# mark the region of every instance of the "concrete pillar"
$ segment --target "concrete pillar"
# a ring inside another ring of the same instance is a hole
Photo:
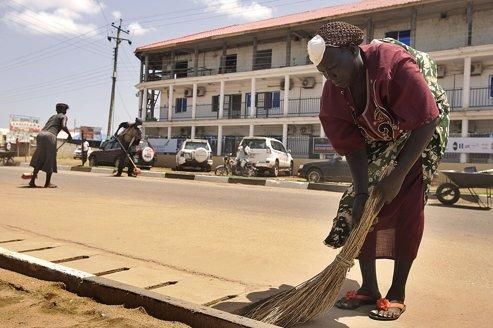
[[[468,119],[466,118],[464,119],[462,119],[461,136],[462,137],[468,137]],[[460,156],[460,163],[467,163],[469,159],[469,154],[467,153],[461,153]]]
[[[191,139],[195,139],[195,137],[196,127],[192,125],[191,128]]]
[[[194,75],[195,77],[198,76],[198,68],[199,54],[197,46],[194,50]]]
[[[146,82],[148,81],[149,65],[149,57],[147,54],[145,57],[144,77],[144,81]]]
[[[255,102],[256,96],[256,79],[254,76],[251,80],[251,90],[250,113],[250,117],[256,117],[256,100]]]
[[[253,124],[249,126],[249,137],[253,137],[254,135],[254,126]]]
[[[225,85],[225,81],[220,81],[220,86],[219,105],[219,109],[218,118],[221,119],[223,118],[224,112],[224,95]]]
[[[193,86],[193,90],[192,107],[192,120],[195,120],[196,116],[197,98],[197,83],[194,83]]]
[[[288,30],[286,37],[286,60],[285,65],[286,67],[290,67],[291,65],[291,31]]]
[[[168,140],[171,139],[172,135],[172,127],[170,126],[168,126],[167,131],[167,136]]]
[[[411,28],[410,35],[411,40],[410,41],[410,46],[414,48],[416,48],[416,34],[417,16],[417,10],[416,8],[412,8],[412,11],[410,24]]]
[[[468,57],[464,58],[464,74],[463,79],[462,100],[462,108],[465,109],[469,109],[470,103],[470,84],[471,62],[471,57]]]
[[[217,156],[221,156],[222,154],[222,147],[223,131],[223,127],[222,125],[218,125],[217,142]]]
[[[367,20],[366,37],[366,43],[370,43],[373,39],[374,30],[372,18],[371,17]]]
[[[282,141],[282,142],[286,149],[287,149],[287,145],[288,131],[288,124],[286,123],[284,124],[283,124]]]
[[[169,86],[168,101],[168,120],[171,121],[172,119],[173,102],[174,98],[173,93],[173,85]]]
[[[147,115],[147,102],[148,102],[147,98],[148,94],[148,90],[147,89],[143,89],[142,92],[143,92],[142,97],[142,118],[145,118]]]
[[[283,114],[284,116],[288,116],[289,112],[289,97],[290,83],[290,79],[288,74],[286,74],[285,77],[285,83],[283,105]]]
[[[143,90],[140,90],[139,93],[139,117],[142,119],[146,118],[145,117],[145,113],[143,103]]]

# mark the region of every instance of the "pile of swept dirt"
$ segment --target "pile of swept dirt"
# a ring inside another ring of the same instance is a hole
[[[147,327],[183,328],[190,327],[184,324],[159,320],[147,315],[143,309],[126,309],[121,306],[111,306],[100,304],[88,298],[80,297],[65,290],[63,283],[56,283],[39,280],[6,270],[0,269],[0,327],[112,327]]]

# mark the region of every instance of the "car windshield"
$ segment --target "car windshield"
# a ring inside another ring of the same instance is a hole
[[[247,146],[251,149],[266,149],[267,147],[266,145],[266,141],[261,139],[244,139],[241,145],[245,147],[246,146]]]
[[[207,144],[208,143],[200,142],[187,142],[185,145],[184,149],[191,150],[195,150],[199,148],[203,148],[208,149]]]

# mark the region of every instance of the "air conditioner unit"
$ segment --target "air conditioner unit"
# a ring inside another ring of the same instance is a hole
[[[315,87],[316,81],[314,77],[307,77],[302,80],[302,87],[305,89],[311,89]]]
[[[280,84],[280,88],[281,90],[285,90],[285,79],[281,79]],[[289,89],[290,91],[293,87],[293,80],[291,79],[289,79]]]
[[[205,95],[206,91],[206,88],[204,87],[198,87],[197,90],[197,97],[201,97]]]
[[[190,88],[186,88],[184,91],[184,97],[190,98],[188,97],[193,97],[193,89]]]
[[[444,65],[437,65],[437,78],[444,78],[446,74],[446,66]]]
[[[476,62],[478,63],[472,63],[471,66],[471,71],[470,75],[473,76],[477,75],[481,75],[483,70],[483,67],[481,62]]]

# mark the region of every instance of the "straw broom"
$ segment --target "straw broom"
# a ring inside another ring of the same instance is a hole
[[[384,204],[382,195],[372,191],[365,205],[363,214],[359,224],[351,233],[341,251],[330,265],[316,276],[292,289],[277,294],[261,302],[248,311],[245,316],[268,323],[288,327],[308,321],[320,313],[333,306],[344,282],[347,273],[354,264],[354,260],[358,255],[369,231],[374,221]],[[395,163],[391,163],[383,170],[381,178],[387,175],[395,167]]]

